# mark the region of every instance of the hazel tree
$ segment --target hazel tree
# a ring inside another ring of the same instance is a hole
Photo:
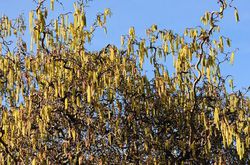
[[[236,21],[239,21],[238,11],[231,0],[217,0],[218,10],[207,12],[201,18],[201,25],[193,28],[186,28],[182,34],[177,34],[173,30],[161,29],[154,25],[147,29],[145,38],[138,37],[134,28],[130,28],[128,34],[121,36],[121,47],[109,44],[102,49],[97,51],[88,50],[88,44],[92,41],[95,31],[100,28],[107,31],[106,23],[111,14],[110,9],[105,9],[102,13],[98,13],[95,20],[92,24],[88,22],[85,9],[90,2],[79,0],[73,3],[74,11],[61,14],[55,17],[54,11],[64,4],[56,0],[33,0],[37,7],[28,14],[29,22],[25,22],[24,16],[13,19],[3,15],[0,19],[0,90],[1,103],[0,114],[0,164],[152,164],[235,164],[247,164],[250,158],[249,145],[250,141],[249,130],[250,114],[249,116],[250,101],[247,95],[248,90],[235,90],[232,77],[222,75],[220,71],[221,64],[228,62],[233,63],[236,50],[231,49],[231,41],[228,37],[221,35],[219,23],[223,20],[225,10],[233,9]],[[149,79],[144,73],[144,62],[149,60],[153,71],[153,78]],[[28,29],[30,41],[25,41],[25,33]],[[173,60],[173,66],[166,65],[166,60]]]

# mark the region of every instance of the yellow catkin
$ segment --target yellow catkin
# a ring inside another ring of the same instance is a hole
[[[114,53],[114,49],[112,48],[110,48],[110,60],[113,61],[114,61],[114,55],[115,57]]]
[[[219,110],[217,106],[214,111],[214,122],[216,126],[217,129],[219,129]]]
[[[233,51],[230,57],[230,64],[233,64],[234,62],[234,57],[235,55]]]
[[[88,84],[87,91],[87,102],[90,103],[91,101],[91,88]]]
[[[68,109],[68,98],[65,98],[65,109]]]
[[[31,11],[29,13],[29,25],[30,33],[34,32],[33,31],[33,23],[34,13],[35,12]]]
[[[53,12],[54,9],[54,0],[51,0],[50,3],[50,7]]]

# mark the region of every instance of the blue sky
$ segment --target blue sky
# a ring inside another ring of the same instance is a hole
[[[90,47],[93,49],[99,49],[109,43],[120,45],[120,36],[128,33],[128,29],[132,26],[134,26],[138,36],[145,37],[145,29],[149,28],[152,24],[157,24],[160,29],[172,29],[178,33],[182,33],[186,27],[193,27],[201,24],[200,19],[204,12],[217,9],[216,0],[156,0],[152,1],[146,0],[94,0],[87,9],[87,15],[90,20],[95,18],[96,13],[104,11],[105,8],[110,8],[112,11],[112,16],[108,21],[107,28],[108,26],[108,34],[104,34],[103,30],[98,30]],[[240,18],[240,23],[235,23],[234,13],[233,9],[229,9],[226,13],[225,17],[221,26],[221,34],[230,37],[232,40],[232,47],[239,48],[235,58],[235,62],[233,66],[226,64],[223,66],[222,71],[225,74],[230,74],[234,76],[234,84],[240,89],[243,87],[248,87],[250,84],[250,0],[235,0],[234,5],[238,7]],[[28,18],[28,12],[34,5],[31,0],[19,1],[21,0],[1,0],[0,9],[0,15],[5,14],[13,18],[19,15],[17,14],[24,13],[25,18]],[[72,4],[73,0],[67,0],[65,4],[65,12],[72,10]],[[56,7],[60,7],[57,4]]]

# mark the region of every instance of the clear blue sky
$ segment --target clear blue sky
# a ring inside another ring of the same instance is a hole
[[[200,24],[200,18],[205,11],[209,11],[216,8],[216,0],[156,0],[152,1],[146,0],[94,0],[87,9],[87,15],[89,19],[93,19],[98,11],[104,11],[105,8],[110,8],[113,14],[108,23],[108,34],[105,34],[101,29],[97,32],[91,46],[94,49],[100,49],[108,43],[119,45],[120,43],[120,35],[128,33],[128,29],[132,26],[134,26],[136,30],[136,34],[142,37],[145,37],[145,29],[150,27],[153,24],[157,24],[160,29],[174,29],[175,32],[182,33],[186,27],[193,27]],[[227,64],[222,67],[222,72],[226,74],[233,74],[235,84],[239,89],[250,85],[250,0],[235,0],[234,4],[238,7],[240,16],[240,22],[236,24],[233,13],[234,14],[233,8],[228,10],[222,24],[221,30],[222,34],[231,38],[232,40],[232,47],[239,48],[239,52],[236,54],[234,66]],[[13,18],[17,16],[22,12],[27,19],[28,17],[28,12],[34,5],[31,0],[19,1],[21,0],[2,0],[0,7],[0,14],[5,14]],[[72,10],[72,4],[73,0],[67,0],[65,4],[65,12]]]

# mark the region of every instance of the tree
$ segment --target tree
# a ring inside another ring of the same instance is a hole
[[[220,36],[218,23],[223,19],[224,11],[230,8],[235,9],[235,19],[239,21],[237,8],[233,6],[233,1],[218,0],[219,11],[206,12],[201,19],[202,25],[194,28],[187,28],[183,34],[177,34],[170,30],[159,30],[155,24],[147,30],[147,38],[143,39],[138,38],[133,27],[129,29],[129,34],[121,37],[122,48],[110,44],[98,51],[89,51],[86,45],[92,40],[96,28],[106,28],[106,20],[112,14],[109,9],[98,15],[92,26],[87,26],[85,7],[89,2],[79,0],[74,3],[74,11],[60,15],[50,21],[48,16],[54,11],[54,4],[63,4],[58,1],[50,0],[50,8],[46,0],[34,1],[37,7],[29,13],[29,26],[31,41],[30,50],[25,41],[26,24],[22,16],[12,20],[6,16],[0,17],[0,46],[1,50],[0,63],[1,96],[0,125],[0,164],[126,164],[130,163],[135,164],[230,164],[247,164],[250,158],[249,145],[250,140],[249,131],[250,114],[249,116],[250,101],[246,94],[248,91],[239,91],[235,90],[231,76],[221,76],[220,69],[221,64],[228,61],[233,63],[235,50],[231,50],[231,40],[224,36]],[[150,60],[155,76],[150,80],[143,72],[143,64],[145,60]],[[170,66],[164,65],[164,58],[172,59],[174,71],[169,71]],[[229,80],[230,91],[227,86]]]

